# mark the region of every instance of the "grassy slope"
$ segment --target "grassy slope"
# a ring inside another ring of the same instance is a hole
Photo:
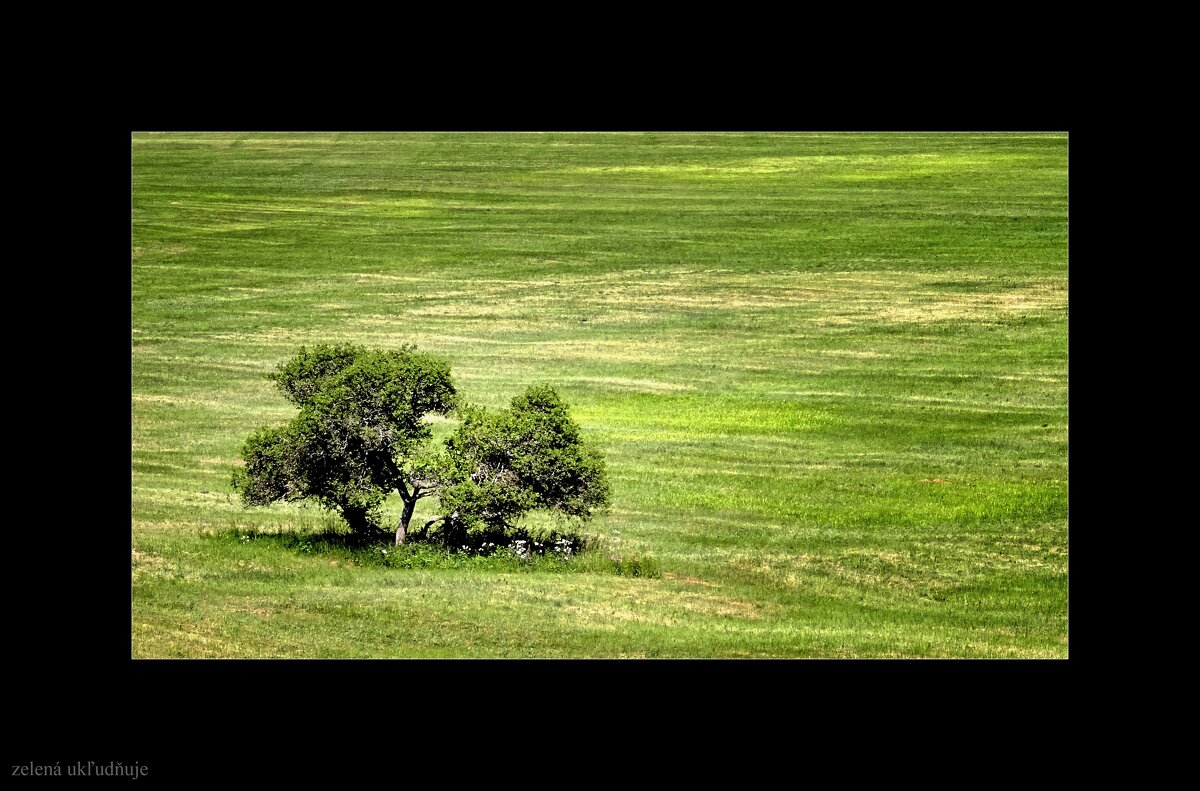
[[[133,654],[143,656],[1063,656],[1067,654],[1067,142],[1064,135],[652,134],[138,135],[133,138],[132,405]],[[249,431],[292,414],[262,375],[304,343],[343,340],[385,347],[410,342],[451,360],[461,390],[473,401],[499,406],[533,380],[554,382],[607,453],[615,491],[614,513],[591,530],[659,559],[668,575],[654,581],[597,574],[509,574],[483,570],[414,571],[332,566],[327,558],[206,537],[233,524],[303,530],[322,524],[320,512],[288,507],[246,512],[228,490],[229,469]]]

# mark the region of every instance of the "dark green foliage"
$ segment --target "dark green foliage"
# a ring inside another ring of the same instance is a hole
[[[493,411],[473,407],[460,410],[462,424],[446,442],[451,478],[439,493],[444,518],[437,532],[443,542],[451,546],[470,545],[474,537],[511,535],[519,518],[533,509],[547,509],[584,521],[608,508],[610,494],[603,458],[596,449],[581,439],[578,426],[569,415],[568,408],[551,386],[539,385],[514,398],[509,409]]]
[[[570,418],[567,406],[552,387],[543,385],[532,387],[512,401],[508,431],[515,439],[511,453],[511,463],[518,476],[536,497],[539,507],[555,509],[567,515],[587,519],[608,505],[610,493],[602,457],[596,449],[581,440],[577,424]]]
[[[363,351],[362,347],[347,344],[337,346],[319,345],[310,350],[302,346],[296,357],[281,365],[267,377],[275,382],[289,399],[298,406],[303,406],[318,392],[323,384],[352,365]]]
[[[421,418],[430,413],[446,414],[453,408],[455,393],[447,362],[422,354],[407,346],[397,350],[370,350],[354,345],[305,347],[270,376],[290,400],[300,407],[300,414],[284,427],[262,429],[248,439],[242,451],[246,466],[235,471],[234,483],[247,505],[258,506],[281,500],[315,499],[325,507],[339,511],[356,532],[378,529],[378,509],[390,491],[401,484],[406,460],[429,439],[431,431]]]
[[[404,454],[430,437],[430,428],[421,420],[428,413],[446,414],[453,408],[455,392],[447,362],[415,352],[415,347],[405,346],[398,350],[369,350],[353,345],[332,346],[320,345],[309,351],[303,348],[295,358],[281,366],[271,377],[285,394],[324,429],[334,431],[342,441],[351,436],[356,437],[372,450],[386,449]]]
[[[295,438],[291,425],[280,427],[265,427],[254,433],[246,442],[243,449],[244,467],[234,468],[234,485],[241,493],[246,505],[264,506],[276,501],[303,499],[307,495],[299,485],[301,478],[297,470],[297,456],[293,451]]]

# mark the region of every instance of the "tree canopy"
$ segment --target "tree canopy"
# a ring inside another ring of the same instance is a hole
[[[584,521],[605,510],[611,497],[603,458],[597,448],[585,441],[558,393],[549,385],[531,386],[505,409],[492,410],[460,403],[448,363],[405,346],[398,350],[370,350],[354,345],[323,345],[301,351],[269,375],[286,397],[299,408],[299,414],[286,425],[260,429],[248,438],[243,449],[244,467],[236,468],[233,481],[248,506],[309,499],[338,512],[357,534],[378,532],[381,505],[394,490],[405,504],[395,534],[396,544],[406,540],[417,500],[437,495],[441,514],[423,525],[419,536],[456,546],[471,534],[510,532],[527,512],[545,508]],[[432,431],[425,419],[429,414],[455,415],[461,422],[441,448],[429,447]]]
[[[270,375],[284,395],[300,408],[299,414],[285,426],[261,429],[248,439],[242,451],[246,466],[235,471],[234,483],[247,505],[266,505],[274,501],[312,499],[338,512],[357,533],[378,529],[379,508],[390,491],[404,486],[406,467],[432,434],[423,418],[430,413],[447,414],[454,408],[456,393],[447,363],[407,346],[397,350],[370,350],[354,345],[323,345],[304,349]]]
[[[601,453],[581,438],[578,425],[570,418],[568,408],[552,387],[538,384],[512,400],[509,409],[493,411],[471,406],[461,409],[462,424],[446,442],[450,473],[439,493],[447,543],[457,541],[468,531],[486,529],[500,533],[513,527],[516,520],[533,509],[548,509],[586,521],[609,505],[610,490]]]

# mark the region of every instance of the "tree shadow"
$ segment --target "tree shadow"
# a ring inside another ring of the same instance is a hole
[[[528,528],[524,526],[509,527],[487,526],[466,530],[455,524],[452,529],[434,528],[411,533],[405,543],[406,547],[435,549],[449,553],[465,552],[470,555],[488,556],[508,548],[522,556],[558,553],[575,556],[589,548],[595,541],[570,530]],[[329,526],[319,531],[301,529],[263,531],[253,528],[231,528],[223,533],[228,540],[264,542],[301,553],[362,553],[368,550],[389,549],[395,546],[395,535],[388,530],[354,531],[341,527]]]

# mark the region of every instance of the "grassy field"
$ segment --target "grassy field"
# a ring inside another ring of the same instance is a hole
[[[136,657],[1065,657],[1068,653],[1068,409],[1067,138],[1060,134],[134,134],[132,136],[132,655]],[[585,530],[614,553],[654,557],[663,571],[658,579],[544,566],[523,570],[466,562],[442,568],[394,568],[298,549],[268,536],[239,540],[237,530],[303,535],[331,523],[317,508],[242,509],[228,481],[247,434],[295,413],[263,376],[303,344],[340,341],[389,348],[408,342],[451,361],[460,392],[470,401],[499,407],[531,382],[553,382],[608,457],[614,510]]]

